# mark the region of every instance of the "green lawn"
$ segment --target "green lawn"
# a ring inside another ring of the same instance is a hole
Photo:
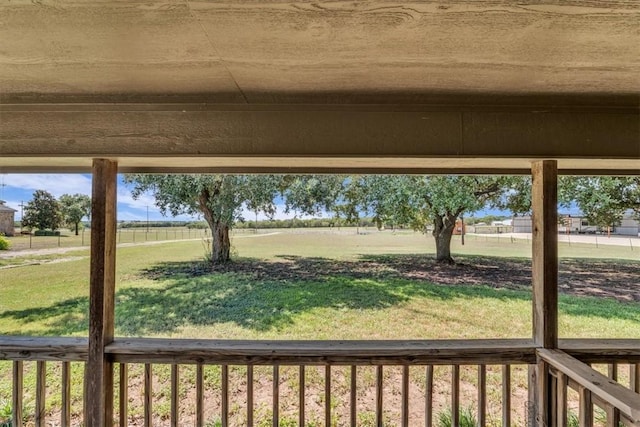
[[[232,240],[239,268],[205,275],[200,267],[194,269],[205,251],[201,241],[193,241],[121,248],[118,252],[116,322],[118,335],[225,338],[264,338],[335,339],[528,337],[531,333],[531,311],[530,292],[525,277],[511,283],[528,263],[529,245],[526,241],[468,238],[464,247],[456,239],[453,249],[462,265],[492,269],[496,272],[473,278],[472,283],[447,283],[446,276],[460,274],[455,268],[440,272],[436,279],[420,277],[424,271],[432,272],[438,266],[417,264],[432,257],[432,238],[410,232],[369,232],[358,235],[351,231],[329,232],[239,234]],[[72,261],[26,266],[0,270],[0,333],[30,335],[85,335],[87,330],[88,284],[88,260],[86,252],[57,255]],[[560,334],[565,337],[640,337],[640,304],[612,298],[567,295],[560,298]],[[631,276],[639,271],[636,254],[627,248],[575,246],[560,246],[573,275],[589,274],[597,260],[585,258],[601,256],[612,269]],[[608,276],[602,287],[617,280]],[[416,271],[393,272],[400,267],[406,271],[409,266]]]

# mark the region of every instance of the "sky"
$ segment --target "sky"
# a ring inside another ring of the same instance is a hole
[[[30,201],[35,190],[46,190],[58,198],[63,194],[82,194],[91,195],[91,174],[0,174],[0,200],[4,200],[7,206],[17,210],[15,220],[21,220],[20,204]],[[163,216],[155,205],[154,196],[146,194],[134,200],[131,194],[131,189],[126,186],[119,174],[117,195],[118,207],[117,217],[119,221],[147,221],[147,206],[150,221],[171,219],[176,220],[192,220],[201,218],[184,215],[168,218]],[[284,203],[276,201],[277,212],[274,218],[280,219],[293,217],[293,214],[284,214]],[[246,219],[251,220],[256,216],[253,212],[246,211],[242,213]],[[257,219],[266,219],[265,214],[259,214]]]
[[[26,203],[32,199],[33,191],[41,189],[46,190],[58,198],[63,194],[72,194],[79,193],[91,196],[91,174],[0,174],[0,200],[6,201],[6,205],[17,210],[16,220],[21,220],[20,203]],[[129,189],[122,181],[122,177],[118,176],[118,221],[147,221],[147,207],[149,214],[149,220],[166,220],[155,205],[154,196],[146,194],[134,200]],[[283,200],[276,200],[277,212],[274,218],[281,219],[293,217],[293,213],[285,214]],[[503,215],[510,216],[509,212],[492,209],[485,209],[472,214],[477,217],[489,215]],[[201,219],[185,215],[169,218],[169,219],[180,220],[187,220]],[[243,217],[248,220],[254,219],[254,213],[244,210]],[[266,219],[265,214],[259,214],[258,219]]]

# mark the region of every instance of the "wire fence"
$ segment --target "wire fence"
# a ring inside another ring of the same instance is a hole
[[[116,241],[118,244],[125,243],[138,243],[156,241],[169,241],[195,239],[201,239],[211,235],[208,229],[192,229],[184,227],[165,227],[163,228],[137,228],[117,229]],[[11,246],[11,250],[43,249],[56,248],[89,247],[91,242],[91,229],[84,229],[79,231],[78,235],[72,232],[62,232],[58,235],[52,236],[37,236],[30,234],[18,234],[10,238]]]

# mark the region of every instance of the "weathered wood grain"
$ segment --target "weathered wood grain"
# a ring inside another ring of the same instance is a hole
[[[478,427],[484,427],[486,424],[486,365],[478,365],[477,400],[477,404],[478,408],[477,417]]]
[[[36,427],[44,427],[46,414],[45,408],[46,392],[46,361],[36,361],[36,379],[35,402],[35,416],[34,422]]]
[[[622,363],[640,363],[640,340],[634,339],[560,339],[558,344],[559,348],[574,357],[586,363],[609,363],[613,362]]]
[[[299,416],[299,425],[305,425],[306,419],[305,411],[306,413],[305,394],[306,387],[305,366],[300,364],[299,371],[299,400],[298,404]]]
[[[279,388],[280,378],[279,365],[275,364],[273,367],[272,393],[272,422],[275,426],[279,425],[279,412],[280,406],[279,399],[280,395]]]
[[[558,427],[567,427],[568,421],[567,417],[568,413],[567,406],[567,378],[565,374],[559,373],[557,378],[556,387],[557,385],[556,396],[557,399],[556,404],[556,421]]]
[[[246,410],[247,414],[247,427],[253,427],[254,419],[253,413],[254,411],[254,371],[252,365],[247,365],[247,406]],[[303,388],[301,388],[300,391],[303,395],[304,393]],[[299,425],[304,425],[303,423]]]
[[[170,99],[192,96],[198,102],[264,103],[269,102],[416,102],[453,91],[470,96],[478,92],[499,97],[505,93],[614,94],[637,93],[638,57],[638,5],[633,0],[617,1],[522,2],[510,1],[450,1],[442,4],[416,1],[386,2],[382,0],[362,2],[340,1],[306,2],[302,1],[258,2],[241,1],[165,3],[158,0],[143,4],[112,1],[101,2],[99,12],[93,2],[69,2],[51,7],[11,2],[3,3],[0,14],[7,17],[0,35],[5,40],[0,70],[4,98],[37,102],[92,100],[98,102],[141,101],[157,95]]]
[[[129,338],[118,338],[104,349],[114,361],[134,363],[199,363],[216,364],[220,363],[266,365],[277,363],[282,364],[335,365],[385,365],[470,364],[535,363],[535,347],[531,340],[522,339],[490,340],[431,340],[418,341],[414,340],[344,341],[274,341],[216,340]]]
[[[205,421],[204,418],[204,379],[203,364],[199,362],[196,366],[196,427],[202,427]]]
[[[12,390],[12,426],[17,427],[22,427],[23,423],[23,392],[24,378],[23,361],[13,361],[12,372],[13,379]]]
[[[229,414],[229,366],[225,364],[221,366],[221,420],[222,426],[228,426]]]
[[[579,386],[578,390],[579,398],[579,425],[582,427],[593,427],[593,409],[592,394],[590,390],[585,387]]]
[[[124,363],[120,363],[119,366],[119,427],[126,427],[129,425],[128,416],[128,402],[129,392],[128,383],[129,385],[128,376],[128,365]]]
[[[314,364],[350,364],[359,360],[358,365],[375,364],[448,364],[457,360],[463,364],[473,364],[474,360],[487,359],[491,364],[512,363],[535,363],[535,346],[531,340],[522,339],[472,340],[377,341],[302,341],[192,340],[171,340],[147,338],[118,338],[104,350],[110,357],[140,363],[151,361],[158,363],[222,363],[245,364],[249,361],[261,359],[263,364],[270,364],[269,360],[295,364],[305,363]],[[57,338],[0,336],[0,360],[86,361],[88,340],[84,338],[61,337]],[[579,360],[590,363],[634,363],[640,360],[640,339],[559,339],[559,348]]]
[[[170,395],[171,403],[171,427],[179,427],[179,412],[180,414],[179,405],[179,394],[180,390],[179,383],[180,382],[179,365],[173,364],[171,367],[171,397]]]
[[[509,427],[511,423],[511,369],[510,365],[503,365],[502,368],[502,423],[503,427]]]
[[[376,377],[375,394],[376,398],[375,402],[376,424],[377,426],[381,426],[384,422],[383,415],[383,402],[384,386],[383,388],[384,378],[384,369],[382,365],[378,365],[376,368]]]
[[[558,337],[558,310],[557,306],[558,292],[558,264],[557,241],[557,161],[536,161],[532,165],[532,249],[533,318],[533,337],[536,344],[548,348],[556,348]]]
[[[86,361],[88,350],[88,340],[85,338],[58,337],[54,338],[44,337],[22,337],[0,336],[0,360],[16,360],[24,361],[35,360],[58,361]]]
[[[409,427],[409,366],[405,364],[402,368],[401,400],[402,404],[401,413],[401,425],[404,427]]]
[[[271,171],[292,168],[297,171],[401,170],[444,173],[505,171],[523,173],[529,170],[531,159],[558,159],[560,169],[586,171],[593,170],[637,172],[640,167],[640,120],[638,108],[600,108],[604,111],[581,107],[566,108],[531,106],[401,106],[327,106],[273,105],[251,106],[153,105],[115,105],[103,108],[90,105],[32,108],[0,104],[0,172],[50,171],[57,170],[84,172],[90,170],[93,157],[118,158],[120,172],[201,171]]]
[[[94,159],[93,164],[91,221],[92,234],[91,239],[90,285],[89,294],[89,332],[87,370],[85,393],[87,405],[86,421],[87,427],[101,427],[112,424],[113,416],[113,363],[105,357],[104,346],[112,341],[114,333],[114,318],[116,235],[116,202],[117,180],[117,163],[108,159]]]
[[[148,363],[144,365],[143,397],[143,414],[144,412],[143,423],[144,427],[151,427],[153,423],[153,379],[152,364]]]
[[[357,366],[351,366],[350,373],[350,423],[351,427],[357,427],[357,413],[358,415],[357,406]]]
[[[427,365],[425,369],[425,427],[432,427],[433,423],[433,399],[434,373],[434,369],[433,365]]]
[[[460,367],[457,365],[453,365],[451,368],[451,412],[452,416],[451,418],[453,426],[460,426]]]
[[[62,362],[61,379],[61,425],[66,426],[71,424],[71,377],[70,362],[66,361]]]
[[[591,393],[595,396],[597,396],[609,405],[612,405],[628,418],[636,423],[640,423],[640,400],[634,392],[601,374],[582,362],[559,350],[549,349],[538,349],[537,353],[542,360],[568,377],[584,390],[579,390],[586,400],[591,401]]]

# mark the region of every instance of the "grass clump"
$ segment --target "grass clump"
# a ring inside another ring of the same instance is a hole
[[[477,425],[477,421],[474,412],[472,408],[460,408],[459,412],[459,427],[476,427]],[[458,427],[458,426],[453,426],[452,415],[452,410],[446,410],[438,414],[438,427]]]

